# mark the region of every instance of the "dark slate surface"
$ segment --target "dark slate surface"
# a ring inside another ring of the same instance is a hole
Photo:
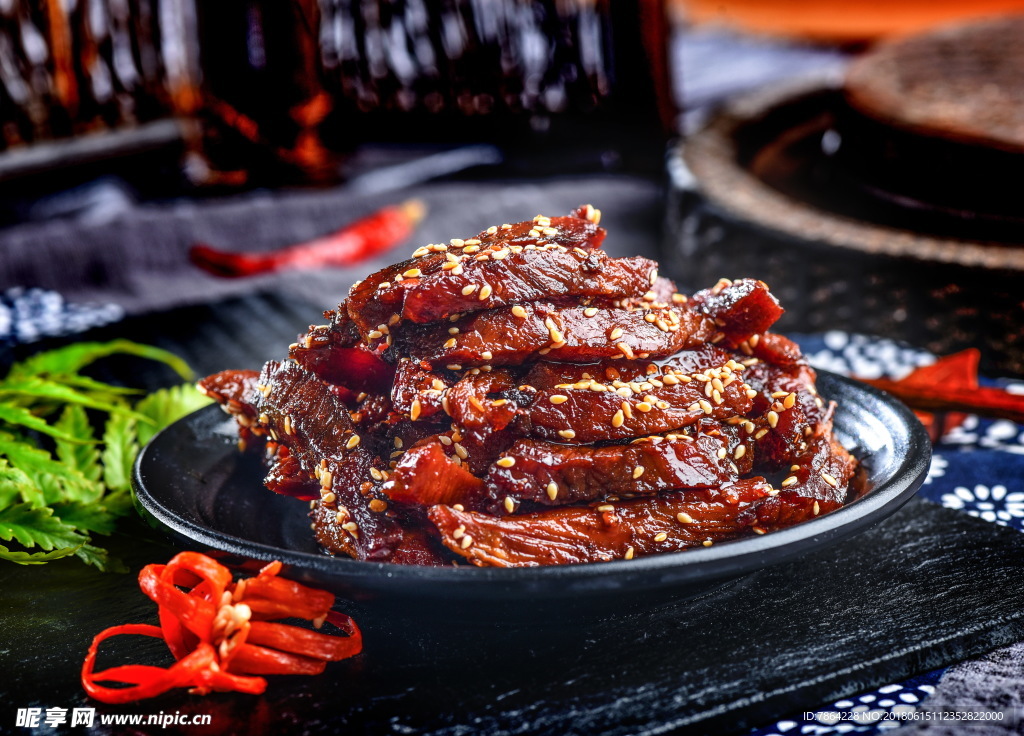
[[[913,502],[895,516],[865,534],[825,552],[750,577],[697,601],[580,627],[552,625],[546,630],[500,630],[469,624],[457,635],[393,628],[385,621],[367,622],[366,651],[355,660],[332,665],[323,677],[274,679],[266,696],[215,695],[203,698],[177,693],[135,706],[99,706],[99,713],[210,713],[214,718],[209,733],[275,733],[296,728],[306,733],[493,734],[643,734],[736,731],[830,700],[948,664],[1024,637],[1024,540],[1018,534],[924,502]],[[0,573],[5,596],[0,621],[5,640],[0,667],[18,677],[4,677],[0,686],[0,730],[13,726],[16,706],[72,707],[89,705],[78,684],[78,668],[91,636],[106,626],[129,621],[155,623],[154,608],[137,589],[133,575],[102,575],[71,564],[32,569],[5,566]],[[146,562],[167,559],[174,550],[143,527],[130,528],[112,543],[135,573]],[[157,650],[132,644],[111,645],[109,654],[157,664],[165,661]]]
[[[100,707],[102,713],[211,713],[214,723],[202,733],[273,733],[498,734],[646,734],[740,730],[843,696],[958,661],[1024,637],[1024,539],[1019,534],[924,502],[914,502],[873,530],[822,553],[748,577],[701,600],[587,625],[522,629],[453,622],[455,634],[383,620],[362,621],[368,633],[365,652],[354,660],[333,665],[324,677],[275,679],[263,699],[228,694],[200,698],[179,693],[133,707]],[[13,729],[16,707],[71,707],[88,705],[78,683],[78,669],[92,635],[107,626],[128,622],[155,622],[154,607],[137,589],[134,575],[145,563],[169,559],[175,548],[139,523],[128,523],[109,545],[127,561],[133,575],[101,575],[72,561],[35,568],[0,566],[0,731]],[[281,347],[306,323],[317,320],[315,307],[279,297],[250,298],[137,319],[95,333],[93,337],[130,336],[179,351],[201,371],[252,366],[281,353]],[[127,641],[107,649],[110,657],[166,663],[159,649]],[[132,377],[143,383],[169,381],[169,376],[145,372]],[[111,373],[136,372],[137,366],[113,365]]]

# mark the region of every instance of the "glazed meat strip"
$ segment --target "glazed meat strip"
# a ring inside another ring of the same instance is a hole
[[[720,333],[711,338],[713,342],[721,341],[726,347],[737,347],[751,336],[766,332],[783,314],[783,310],[764,282],[752,279],[729,280],[721,279],[713,288],[696,292],[688,302],[691,307],[710,317],[720,329]]]
[[[523,501],[551,506],[603,499],[611,495],[649,495],[669,490],[714,488],[738,479],[728,461],[726,437],[706,434],[696,435],[672,434],[667,437],[648,438],[626,445],[575,447],[529,439],[519,440],[493,465],[485,478],[489,500],[487,512],[498,515],[514,513]]]
[[[444,546],[480,566],[521,567],[630,559],[649,554],[675,551],[730,539],[750,532],[756,520],[751,516],[741,517],[742,512],[774,490],[763,478],[740,480],[720,489],[668,492],[649,497],[590,506],[572,506],[553,508],[531,513],[499,517],[472,511],[460,511],[450,506],[438,505],[430,509],[429,516],[440,532]]]
[[[436,504],[476,504],[483,496],[484,482],[464,467],[453,447],[453,442],[443,443],[437,435],[419,442],[403,454],[390,474],[390,478],[383,486],[384,492],[393,500],[401,503],[428,506]]]
[[[214,399],[228,413],[237,419],[247,428],[258,415],[254,404],[256,388],[259,383],[259,372],[251,370],[226,370],[206,377],[197,382],[197,390],[204,395]]]
[[[405,332],[395,339],[396,350],[436,369],[445,368],[456,370],[473,366],[517,365],[541,359],[583,363],[611,359],[657,358],[669,356],[681,350],[697,347],[715,332],[714,322],[686,309],[607,309],[577,306],[565,307],[549,302],[537,302],[468,315],[451,324],[430,325],[414,332]]]
[[[327,383],[347,387],[354,395],[362,392],[377,393],[389,390],[393,380],[394,368],[380,359],[379,355],[365,345],[355,325],[350,319],[344,302],[338,309],[324,313],[330,323],[323,325],[311,325],[308,331],[289,347],[289,357]]]
[[[539,291],[540,296],[558,293],[573,294],[573,288],[630,296],[633,292],[620,292],[611,282],[603,286],[592,285],[603,279],[599,269],[606,257],[602,254],[592,261],[589,254],[600,246],[606,232],[598,226],[600,213],[585,205],[566,217],[537,217],[530,221],[491,227],[472,239],[452,239],[449,244],[435,244],[418,249],[413,258],[377,272],[351,288],[347,305],[348,312],[365,338],[382,324],[391,327],[403,320],[420,323],[440,320],[470,308],[480,309],[507,303],[518,298],[510,289],[519,288],[530,294]],[[526,272],[544,262],[568,269],[563,277],[552,274],[538,279]],[[470,283],[470,275],[478,279],[476,291],[463,293]],[[493,290],[500,284],[504,290],[500,295]],[[513,255],[512,265],[502,262]],[[651,263],[644,274],[649,279]],[[490,286],[490,291],[482,294],[485,286]]]
[[[744,374],[745,379],[752,390],[756,392],[751,410],[741,424],[747,434],[756,441],[754,450],[757,462],[768,467],[781,468],[793,463],[795,457],[806,449],[808,439],[814,435],[828,416],[829,408],[818,394],[814,384],[815,372],[803,360],[788,366],[771,364],[761,361],[748,367]]]
[[[403,527],[403,536],[401,542],[387,559],[388,563],[427,566],[445,566],[450,564],[447,551],[443,548],[435,533],[425,526],[406,523]],[[354,556],[351,535],[336,522],[336,510],[324,504],[319,504],[311,511],[311,515],[315,538],[320,547],[333,554]]]
[[[418,363],[409,359],[402,359],[397,364],[394,381],[391,390],[391,404],[395,412],[408,415],[412,421],[430,421],[444,414],[443,400],[445,391],[451,387],[452,383],[444,374],[422,368]]]
[[[805,452],[795,458],[796,462],[788,468],[786,477],[781,481],[779,491],[748,511],[745,518],[753,518],[760,529],[771,531],[805,521],[840,508],[849,500],[851,483],[857,467],[856,461],[833,436],[830,416],[810,439]]]
[[[656,375],[645,375],[642,382],[616,379],[608,383],[588,379],[572,384],[559,384],[536,392],[523,420],[530,434],[535,437],[573,444],[588,444],[601,441],[626,439],[678,430],[706,417],[722,420],[748,413],[752,408],[753,390],[743,378],[744,366],[731,359],[723,365],[688,374],[669,367]]]
[[[234,418],[238,424],[239,438],[238,444],[241,451],[248,449],[254,440],[258,439],[262,430],[256,425],[257,413],[254,405],[255,393],[259,378],[259,372],[250,370],[226,370],[201,379],[195,385],[199,392],[215,400],[225,412]]]
[[[268,362],[260,374],[256,405],[258,420],[274,441],[286,447],[308,477],[317,479],[322,490],[318,504],[334,510],[336,524],[348,533],[344,546],[347,554],[360,559],[387,560],[403,541],[403,530],[396,520],[385,513],[387,502],[373,481],[381,477],[370,451],[361,445],[361,437],[354,430],[347,407],[315,376],[290,360],[282,363]]]

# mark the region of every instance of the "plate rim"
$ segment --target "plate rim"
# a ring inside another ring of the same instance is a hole
[[[617,578],[623,573],[631,573],[639,584],[640,576],[669,572],[694,581],[734,577],[826,547],[878,523],[902,507],[924,483],[931,458],[931,443],[926,431],[910,409],[889,394],[839,374],[818,370],[819,381],[833,382],[880,402],[895,414],[901,425],[906,427],[907,454],[899,460],[891,476],[858,499],[833,512],[781,530],[713,545],[623,560],[579,564],[515,568],[479,567],[469,564],[435,567],[364,561],[283,548],[221,532],[180,517],[153,495],[143,479],[154,447],[179,424],[197,421],[200,413],[220,411],[218,404],[210,405],[188,415],[158,432],[138,455],[132,469],[132,482],[139,504],[162,525],[194,543],[257,560],[278,560],[290,567],[353,581],[384,578],[394,585],[409,581],[477,585],[503,583],[518,586],[526,582],[542,583],[567,577],[582,580]],[[657,579],[631,588],[658,587]]]

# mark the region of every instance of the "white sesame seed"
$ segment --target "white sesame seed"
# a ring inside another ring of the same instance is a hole
[[[346,449],[352,449],[359,445],[361,440],[360,436],[357,434],[353,434],[349,439],[346,444]]]
[[[558,433],[560,436],[566,439],[571,439],[575,438],[576,434],[574,430],[569,429],[567,430],[559,430]]]
[[[558,493],[558,485],[554,482],[549,482],[546,487],[546,493],[550,500],[556,500]]]
[[[510,468],[514,466],[516,462],[514,458],[510,457],[503,457],[496,460],[496,465],[503,468]]]
[[[471,284],[464,287],[461,291],[463,296],[468,296],[478,289],[480,287],[476,284]]]
[[[656,542],[662,542],[666,540],[668,536],[666,532],[662,532],[655,535],[654,540]]]
[[[645,466],[639,465],[633,468],[632,475],[633,479],[638,479],[643,475],[645,471]]]
[[[553,404],[558,405],[567,401],[569,396],[558,394],[550,396],[549,401]]]

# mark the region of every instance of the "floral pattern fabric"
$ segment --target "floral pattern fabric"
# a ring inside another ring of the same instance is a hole
[[[919,496],[927,500],[990,522],[1024,531],[1024,426],[1009,421],[985,419],[970,415],[959,425],[948,430],[934,447],[932,463]],[[808,709],[817,716],[807,719],[787,719],[753,731],[751,736],[822,736],[851,733],[870,735],[888,732],[901,725],[900,721],[879,719],[883,713],[913,708],[932,693],[945,670],[937,670],[901,683],[891,684],[876,690]],[[888,340],[834,331],[819,335],[795,336],[813,366],[832,372],[869,378],[902,378],[916,368],[934,362],[932,354]],[[836,711],[862,712],[866,716],[860,721],[836,721],[828,714]],[[1024,381],[985,381],[991,385],[999,385],[1011,392],[1024,394]]]

